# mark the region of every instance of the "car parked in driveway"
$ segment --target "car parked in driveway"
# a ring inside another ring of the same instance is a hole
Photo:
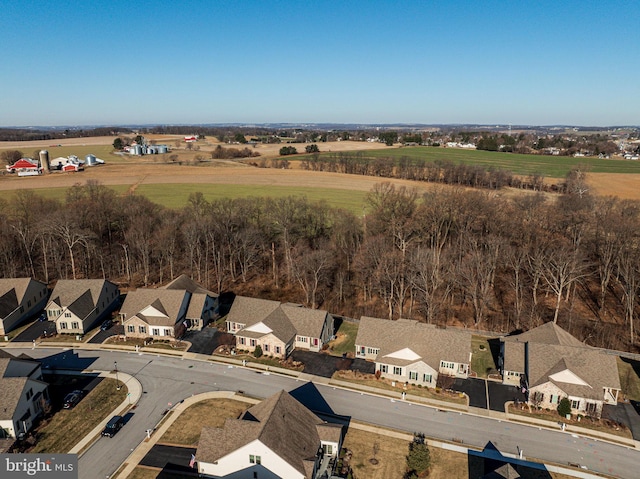
[[[63,401],[63,409],[70,409],[74,407],[79,403],[85,393],[81,390],[75,390],[70,393],[66,395]]]
[[[107,437],[112,437],[121,429],[124,424],[124,418],[121,416],[113,416],[109,421],[100,435]]]
[[[109,329],[113,326],[113,322],[111,319],[107,319],[101,324],[100,329],[101,331],[105,331]]]

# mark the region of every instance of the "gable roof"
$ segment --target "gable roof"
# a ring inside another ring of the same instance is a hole
[[[80,318],[85,318],[96,306],[102,292],[108,283],[115,287],[116,285],[104,279],[90,279],[66,280],[60,279],[56,284],[49,300],[62,308],[66,308]]]
[[[125,322],[129,320],[135,316],[148,324],[156,326],[174,326],[179,319],[180,309],[188,292],[181,289],[147,289],[141,288],[128,293],[121,308],[120,313],[125,315]]]
[[[15,358],[10,353],[4,353],[0,358],[0,391],[3,391],[0,395],[0,420],[10,420],[12,419],[30,375],[40,366],[38,362]]]
[[[389,364],[404,366],[421,360],[434,369],[438,369],[442,360],[464,364],[468,364],[470,360],[471,344],[471,332],[452,328],[442,329],[432,325],[408,319],[390,320],[363,316],[360,321],[355,345],[380,349],[376,360]]]
[[[0,278],[0,319],[1,319],[7,316],[20,306],[29,285],[33,278]]]
[[[205,294],[211,297],[218,297],[218,294],[205,289],[185,274],[182,274],[176,278],[172,281],[163,287],[162,289],[185,290],[193,294],[196,293]]]
[[[322,310],[315,310],[288,303],[282,304],[276,301],[239,296],[236,297],[227,317],[227,321],[241,324],[245,327],[235,334],[256,339],[270,332],[266,332],[265,326],[279,339],[287,344],[296,334],[311,337],[321,337],[326,317],[328,313]],[[263,324],[258,328],[251,328],[258,323]]]
[[[232,452],[253,441],[258,440],[274,452],[290,465],[306,477],[310,477],[308,461],[314,459],[321,444],[317,426],[325,427],[325,423],[284,390],[247,409],[238,419],[227,419],[223,428],[203,428],[196,454],[197,461],[211,463],[221,459]]]
[[[607,354],[596,348],[586,345],[555,324],[550,322],[522,334],[503,338],[504,344],[504,369],[510,371],[526,372],[530,388],[549,382],[553,383],[568,395],[590,399],[602,399],[602,389],[606,387],[620,389],[620,381],[615,356]],[[525,371],[525,364],[528,364],[528,371]]]

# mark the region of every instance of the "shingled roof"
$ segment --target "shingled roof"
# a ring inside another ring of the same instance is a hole
[[[62,308],[66,308],[78,317],[82,319],[89,315],[96,306],[98,300],[107,280],[99,279],[61,280],[57,282],[49,300]]]
[[[0,358],[0,420],[11,420],[21,397],[28,379],[31,374],[40,364],[35,361],[30,361],[16,358],[8,353],[4,353]],[[29,363],[34,363],[32,368]]]
[[[169,283],[163,287],[163,289],[176,290],[185,290],[191,293],[205,294],[211,297],[218,297],[218,294],[211,291],[207,290],[201,286],[185,274],[182,274]]]
[[[289,342],[296,334],[311,337],[321,337],[322,332],[327,312],[322,310],[315,310],[288,303],[282,304],[277,301],[267,300],[240,296],[236,296],[226,320],[235,323],[244,324],[244,328],[236,334],[247,337],[258,338],[270,333],[264,331],[270,330],[277,337],[285,343]],[[254,327],[260,323],[268,328]]]
[[[0,278],[0,319],[4,318],[19,307],[32,278]]]
[[[187,293],[186,290],[180,289],[142,289],[142,288],[128,293],[122,306],[120,313],[125,315],[125,322],[135,316],[148,324],[155,326],[173,326],[177,322],[181,307]]]
[[[257,439],[303,475],[310,478],[310,468],[321,444],[318,428],[322,428],[323,434],[326,434],[326,424],[304,406],[285,391],[281,391],[244,412],[239,419],[227,419],[223,428],[203,428],[195,458],[200,462],[213,463]],[[340,434],[342,429],[338,426]]]
[[[465,364],[469,364],[471,348],[471,335],[468,331],[451,328],[443,329],[428,324],[406,319],[401,319],[394,321],[363,316],[360,321],[355,345],[380,349],[376,360],[390,364],[403,366],[414,363],[420,359],[434,369],[438,369],[442,360]],[[416,355],[411,355],[409,351],[404,355],[407,359],[388,356],[394,353],[406,349],[410,350]]]
[[[602,399],[602,389],[606,387],[620,389],[620,381],[615,357],[583,343],[555,324],[550,322],[519,335],[504,338],[504,369],[510,371],[526,372],[528,376],[529,386],[534,387],[550,381],[555,384],[568,395],[590,399]],[[576,376],[575,382],[581,380],[586,384],[578,384],[562,381],[563,375],[557,374],[568,370]],[[528,371],[525,371],[525,355],[528,355]]]

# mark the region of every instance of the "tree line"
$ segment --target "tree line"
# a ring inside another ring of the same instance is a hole
[[[2,201],[0,228],[0,273],[5,277],[31,276],[48,283],[60,278],[107,278],[121,283],[123,288],[163,284],[184,272],[209,289],[295,302],[353,317],[364,315],[393,318],[412,318],[432,323],[508,332],[554,321],[591,345],[637,350],[635,327],[640,276],[640,204],[634,201],[594,197],[580,188],[553,197],[539,193],[524,193],[508,198],[486,191],[441,187],[420,196],[415,190],[380,182],[368,194],[363,216],[298,197],[222,199],[208,201],[200,192],[191,195],[184,209],[166,209],[137,194],[120,195],[93,180],[70,187],[63,202],[47,199],[30,190],[18,191],[12,198]]]

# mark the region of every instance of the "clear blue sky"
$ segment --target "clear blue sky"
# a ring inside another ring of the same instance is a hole
[[[553,124],[602,125],[640,124],[640,7],[637,0],[435,1],[281,1],[277,0],[143,1],[98,0],[92,1],[0,0],[0,126],[129,124],[136,123],[256,123],[271,122]]]

